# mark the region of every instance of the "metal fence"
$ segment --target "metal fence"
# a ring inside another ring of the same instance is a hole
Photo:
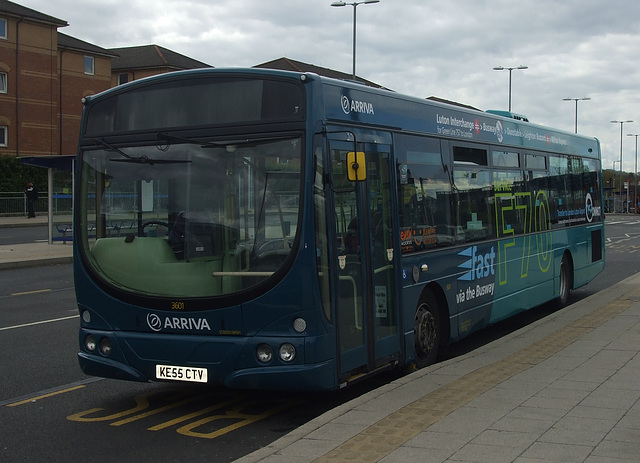
[[[21,192],[0,192],[0,216],[27,216],[27,202],[26,195]],[[64,213],[71,213],[72,209],[72,195],[54,192],[52,198],[53,214]],[[35,205],[35,213],[46,214],[48,210],[48,201],[46,192],[40,192],[38,200]]]

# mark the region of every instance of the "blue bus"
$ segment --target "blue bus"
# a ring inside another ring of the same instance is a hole
[[[523,120],[417,98],[311,74],[258,69],[208,69],[176,72],[134,81],[85,99],[79,145],[74,212],[74,277],[80,315],[79,366],[89,375],[139,381],[186,381],[238,388],[292,390],[334,390],[386,369],[433,364],[441,347],[524,310],[551,301],[567,304],[571,290],[586,284],[604,269],[604,224],[599,140],[536,125]]]

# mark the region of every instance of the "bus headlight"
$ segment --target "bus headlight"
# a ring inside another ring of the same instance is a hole
[[[272,348],[269,345],[265,344],[260,344],[257,348],[257,356],[260,362],[267,363],[271,361],[273,354]]]
[[[302,333],[306,330],[307,326],[307,325],[306,321],[302,318],[296,318],[294,321],[293,325],[294,329],[297,333]]]
[[[279,349],[279,355],[281,360],[287,363],[291,362],[295,359],[296,355],[296,351],[294,346],[290,343],[286,343],[281,345]]]
[[[112,348],[109,338],[106,338],[106,337],[101,340],[100,345],[100,351],[103,355],[107,356],[111,354]]]
[[[92,335],[87,335],[85,338],[84,343],[86,350],[90,352],[94,352],[97,346],[97,344],[94,336]]]

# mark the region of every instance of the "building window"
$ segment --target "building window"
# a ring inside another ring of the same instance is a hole
[[[84,56],[84,73],[86,74],[93,75],[95,70],[94,67],[94,58],[91,56]]]
[[[7,39],[7,20],[4,18],[0,18],[0,39]]]
[[[8,128],[5,126],[0,126],[0,147],[4,147],[8,146]]]
[[[118,85],[121,85],[127,83],[129,79],[128,78],[128,73],[120,73],[122,74],[118,74]]]
[[[6,93],[8,92],[7,73],[3,72],[0,72],[0,93]]]

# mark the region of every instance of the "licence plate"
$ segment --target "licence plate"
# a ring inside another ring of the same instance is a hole
[[[205,368],[186,367],[180,366],[160,365],[156,365],[156,379],[205,383],[208,381],[207,376],[207,369]]]

